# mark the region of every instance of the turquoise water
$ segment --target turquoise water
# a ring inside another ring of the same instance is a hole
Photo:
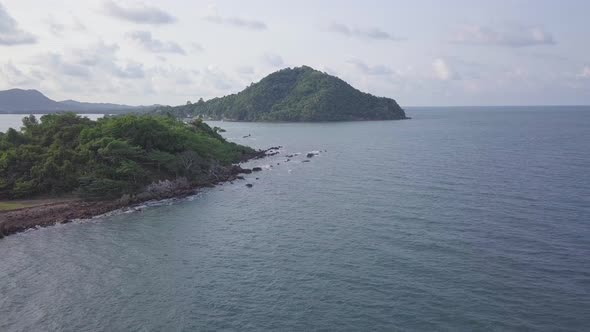
[[[590,327],[590,108],[556,108],[408,109],[413,120],[324,124],[272,124],[214,123],[227,129],[227,138],[257,147],[284,145],[283,154],[251,164],[265,166],[265,171],[248,175],[246,180],[206,190],[192,198],[151,207],[135,212],[22,233],[0,240],[0,331],[64,330],[68,331],[235,330],[437,330],[460,331],[490,330],[581,331]],[[322,151],[307,164],[301,154],[285,162],[287,153]]]

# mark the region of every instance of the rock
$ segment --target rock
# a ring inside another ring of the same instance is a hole
[[[315,156],[315,154],[313,153],[309,153],[305,156],[308,158],[311,158]]]
[[[235,175],[243,173],[244,174],[248,174],[252,173],[252,170],[248,169],[245,169],[238,165],[233,165],[230,170],[229,169],[231,175]]]
[[[250,171],[257,172],[262,171],[262,168],[260,167],[255,167]]]
[[[309,162],[311,161],[309,160],[303,160],[302,163]]]
[[[291,159],[286,159],[285,163],[286,162],[289,162],[290,160]]]
[[[257,177],[254,179],[259,180],[259,178]]]
[[[242,176],[237,176],[236,178],[240,180],[243,180],[246,179]]]
[[[249,188],[253,187],[253,184],[248,183],[248,184],[245,185]]]
[[[292,158],[295,156],[292,154],[290,154],[285,156],[288,158]]]

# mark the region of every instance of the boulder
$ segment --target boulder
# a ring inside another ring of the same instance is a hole
[[[248,183],[248,184],[245,185],[249,188],[253,187],[253,184]]]
[[[262,168],[260,167],[255,167],[250,171],[257,172],[262,171]]]

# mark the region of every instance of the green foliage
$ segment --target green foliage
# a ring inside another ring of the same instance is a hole
[[[156,112],[164,114],[170,114],[178,117],[203,116],[207,118],[219,120],[224,119],[236,121],[339,121],[362,120],[384,120],[405,119],[405,113],[393,99],[377,97],[357,90],[339,78],[318,71],[306,66],[301,67],[283,69],[268,76],[237,94],[230,95],[220,98],[215,98],[206,102],[200,100],[196,103],[173,107],[160,108]]]
[[[148,184],[158,180],[173,179],[180,176],[186,177],[189,181],[198,181],[215,165],[226,165],[238,161],[245,154],[253,152],[250,148],[228,142],[201,120],[188,124],[169,116],[144,116],[132,115],[104,118],[94,121],[69,113],[44,115],[39,122],[33,115],[24,118],[21,131],[10,129],[5,133],[0,133],[0,198],[17,198],[45,194],[53,195],[74,192],[87,199],[106,199],[139,192]]]

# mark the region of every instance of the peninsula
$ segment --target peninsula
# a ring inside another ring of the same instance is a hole
[[[49,225],[81,218],[87,218],[148,200],[169,198],[192,194],[198,188],[236,179],[240,173],[247,173],[252,171],[240,168],[236,163],[265,156],[267,151],[259,151],[227,141],[218,132],[220,128],[212,128],[200,120],[187,123],[171,117],[129,115],[103,118],[96,121],[71,113],[43,115],[40,121],[33,115],[24,118],[21,131],[10,128],[6,133],[0,133],[0,201],[0,237],[40,225]],[[12,211],[15,206],[23,209]]]

